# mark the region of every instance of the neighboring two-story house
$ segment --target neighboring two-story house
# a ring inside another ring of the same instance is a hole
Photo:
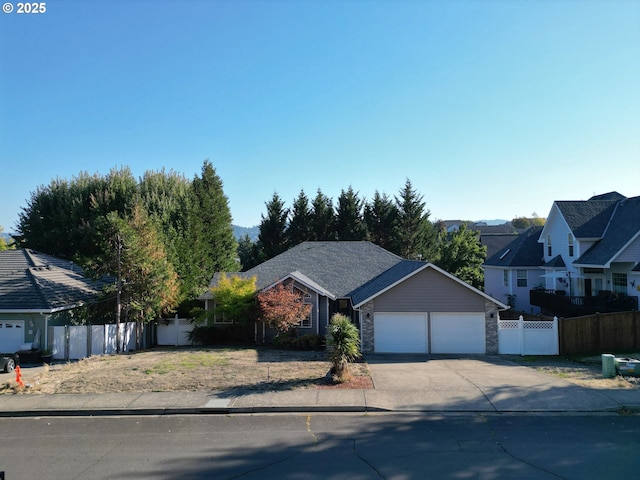
[[[507,301],[515,311],[570,316],[600,312],[637,310],[640,293],[640,197],[627,198],[614,191],[582,201],[554,201],[544,226],[530,229],[485,261],[485,292],[495,298]]]
[[[543,227],[539,226],[534,226],[517,236],[507,245],[488,257],[484,264],[484,287],[487,294],[509,304],[514,312],[540,313],[540,307],[530,304],[530,290],[542,284],[544,271],[541,267],[544,263],[543,258],[542,245],[537,242]]]
[[[555,314],[564,315],[609,311],[637,309],[640,292],[639,272],[640,256],[640,197],[627,198],[615,191],[606,194],[595,196],[585,201],[558,201],[554,202],[538,241],[543,247],[543,278],[546,291],[532,291],[531,303]],[[567,299],[558,299],[564,295]]]

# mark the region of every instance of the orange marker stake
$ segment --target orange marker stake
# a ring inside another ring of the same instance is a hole
[[[16,366],[15,370],[16,374],[16,381],[18,385],[24,388],[24,383],[22,380],[22,376],[20,366]]]

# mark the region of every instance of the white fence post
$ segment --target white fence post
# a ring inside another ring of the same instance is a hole
[[[559,355],[559,332],[558,317],[554,315],[553,322],[553,329],[555,341],[555,355]]]
[[[174,321],[175,331],[175,345],[176,347],[179,346],[180,342],[179,341],[179,325],[180,323],[178,318],[178,314],[176,312]]]
[[[518,319],[518,330],[519,334],[518,336],[519,340],[520,352],[521,356],[525,356],[525,341],[524,334],[525,336],[524,329],[524,320],[522,315],[520,315]]]

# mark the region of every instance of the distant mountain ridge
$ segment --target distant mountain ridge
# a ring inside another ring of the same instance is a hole
[[[247,227],[243,227],[235,225],[232,225],[234,235],[237,240],[242,239],[245,235],[249,235],[249,238],[253,241],[257,240],[260,232],[259,226]]]

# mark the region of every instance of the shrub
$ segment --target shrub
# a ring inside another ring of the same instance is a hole
[[[298,350],[321,350],[324,346],[324,339],[322,336],[315,334],[308,334],[297,337],[285,334],[281,334],[273,339],[273,344],[276,348]]]
[[[193,343],[199,345],[215,345],[231,343],[249,343],[253,341],[253,335],[245,325],[230,325],[217,327],[211,326],[200,326],[196,325],[190,333],[189,331],[188,339]]]

